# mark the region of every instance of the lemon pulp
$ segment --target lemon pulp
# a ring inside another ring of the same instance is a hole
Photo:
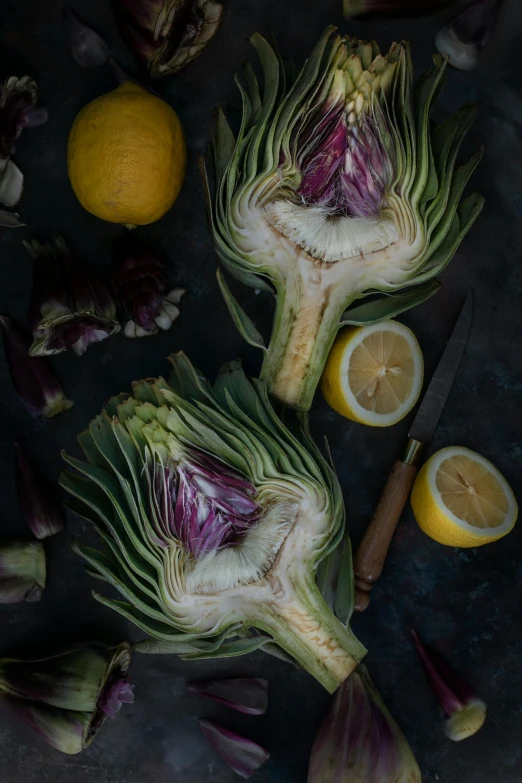
[[[388,426],[402,419],[411,409],[417,400],[422,386],[423,372],[422,354],[416,338],[408,328],[396,321],[387,321],[364,327],[347,327],[339,332],[323,372],[321,386],[326,400],[333,409],[350,419],[373,426]]]
[[[500,472],[484,457],[463,447],[449,447],[434,454],[421,469],[413,487],[411,500],[416,520],[425,533],[440,543],[464,547],[478,546],[498,539],[510,532],[516,521],[518,510],[513,492]]]

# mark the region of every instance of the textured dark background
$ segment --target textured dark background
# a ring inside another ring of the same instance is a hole
[[[421,534],[408,508],[368,612],[354,619],[353,628],[369,649],[367,663],[375,681],[411,743],[427,783],[519,783],[522,778],[522,641],[520,603],[522,525],[502,541],[474,551],[444,548]],[[75,407],[63,416],[44,422],[31,420],[13,391],[3,358],[0,362],[0,418],[1,536],[25,535],[14,497],[12,442],[16,437],[55,478],[61,469],[60,449],[75,450],[75,437],[111,394],[126,389],[133,379],[165,372],[168,352],[183,349],[211,377],[223,360],[242,355],[250,372],[258,371],[259,355],[240,340],[222,303],[215,279],[216,258],[206,230],[202,192],[195,163],[207,144],[213,106],[238,102],[232,74],[252,53],[246,39],[255,30],[277,34],[283,52],[301,63],[328,22],[338,24],[342,31],[377,39],[383,47],[398,38],[411,38],[417,71],[428,68],[440,18],[347,25],[340,15],[341,0],[227,0],[224,26],[202,56],[178,76],[155,85],[180,115],[188,138],[189,162],[186,184],[175,207],[158,223],[137,231],[168,261],[172,282],[188,287],[180,319],[169,333],[133,343],[120,336],[90,348],[83,358],[63,354],[53,362]],[[424,352],[427,378],[431,376],[468,287],[475,291],[476,316],[468,349],[431,449],[460,444],[479,451],[495,463],[517,491],[521,472],[521,359],[517,340],[521,332],[522,160],[522,6],[515,0],[507,0],[495,37],[474,74],[451,71],[435,114],[441,118],[467,100],[480,102],[479,117],[463,148],[469,154],[484,144],[486,153],[472,184],[486,196],[486,209],[443,276],[443,291],[402,319],[415,331]],[[304,783],[310,747],[329,698],[311,678],[262,653],[226,662],[181,662],[175,658],[136,656],[132,669],[138,700],[105,726],[90,749],[75,757],[63,756],[4,714],[0,714],[0,783],[204,783],[231,783],[238,779],[206,744],[197,727],[197,716],[211,718],[264,744],[272,758],[253,780],[274,783]],[[66,142],[73,119],[85,103],[116,86],[109,66],[84,72],[71,60],[61,25],[61,0],[0,0],[0,76],[28,73],[38,78],[41,104],[49,109],[48,125],[23,134],[15,159],[27,176],[20,212],[28,228],[0,232],[0,311],[25,321],[32,265],[20,240],[63,234],[75,251],[103,274],[108,274],[111,242],[120,229],[85,213],[70,188],[66,168]],[[90,597],[92,582],[69,547],[70,537],[91,538],[86,524],[71,518],[68,530],[48,543],[49,583],[41,603],[0,607],[0,655],[39,652],[67,639],[137,640],[141,633]],[[348,519],[354,543],[360,539],[394,458],[400,454],[409,419],[388,430],[365,428],[339,418],[318,396],[312,415],[313,429],[328,435],[348,506]],[[439,712],[424,678],[407,632],[413,626],[445,652],[453,664],[464,672],[488,706],[488,720],[478,736],[457,745],[444,738]],[[232,675],[265,675],[271,682],[270,707],[265,717],[246,718],[185,693],[187,679]],[[108,0],[75,0],[74,7],[110,40],[114,55],[130,69],[135,63],[116,33]],[[267,331],[272,307],[269,299],[244,288],[244,301]]]

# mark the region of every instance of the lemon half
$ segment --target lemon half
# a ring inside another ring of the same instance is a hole
[[[329,355],[321,381],[321,387],[327,403],[340,414],[350,419],[367,425],[383,427],[392,425],[401,420],[414,406],[420,394],[423,378],[423,359],[420,347],[412,331],[399,322],[389,320],[374,325],[359,327],[347,327],[340,330]]]
[[[411,502],[415,517],[422,530],[433,539],[443,544],[461,547],[475,547],[497,540],[511,531],[516,521],[518,512],[517,504],[512,490],[502,475],[487,459],[464,447],[448,447],[439,451],[428,460],[419,472],[411,494]]]

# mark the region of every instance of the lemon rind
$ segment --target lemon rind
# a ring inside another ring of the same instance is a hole
[[[496,467],[488,460],[477,453],[465,447],[457,446],[443,448],[434,454],[426,464],[427,470],[426,481],[427,489],[431,492],[433,500],[438,511],[453,525],[463,531],[470,537],[475,537],[486,541],[501,538],[512,530],[516,522],[518,513],[518,507],[513,491],[504,477]],[[499,482],[509,503],[509,507],[503,523],[497,527],[479,528],[469,524],[455,515],[445,504],[436,482],[436,476],[441,463],[455,456],[464,456],[477,462],[485,467]]]
[[[387,427],[399,422],[411,411],[419,398],[423,386],[424,370],[422,352],[413,331],[400,322],[390,320],[357,329],[349,339],[344,348],[342,358],[339,365],[340,385],[347,406],[350,410],[355,421],[377,427]],[[364,338],[376,332],[383,331],[389,331],[400,335],[406,339],[410,348],[414,365],[414,377],[419,378],[418,385],[413,384],[411,393],[397,410],[388,414],[378,414],[368,411],[361,406],[349,386],[348,379],[348,370],[351,357],[356,347],[361,344],[362,340],[357,338],[364,329]]]

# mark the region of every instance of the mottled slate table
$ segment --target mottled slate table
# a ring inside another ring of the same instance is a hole
[[[522,631],[520,621],[521,527],[503,541],[478,550],[445,549],[422,535],[407,509],[370,609],[353,621],[354,629],[369,649],[367,661],[376,682],[412,744],[427,783],[517,783],[521,780],[522,690]],[[258,371],[259,355],[243,343],[226,312],[215,281],[216,258],[205,227],[203,197],[195,162],[206,146],[213,106],[238,102],[232,75],[251,53],[247,38],[255,30],[275,33],[283,51],[300,64],[326,24],[333,23],[362,37],[375,37],[383,46],[398,38],[411,38],[417,71],[428,68],[438,19],[346,24],[340,14],[341,0],[227,0],[225,24],[202,56],[177,77],[160,83],[158,88],[179,114],[187,132],[189,156],[188,178],[178,203],[162,220],[140,232],[168,262],[173,282],[188,287],[181,318],[171,331],[149,340],[131,342],[119,337],[90,348],[82,359],[63,354],[54,363],[76,407],[51,422],[32,421],[13,392],[4,361],[0,361],[0,469],[3,537],[22,533],[13,484],[12,441],[18,437],[54,477],[61,469],[60,449],[75,449],[75,437],[110,394],[126,389],[133,379],[165,372],[167,353],[183,348],[206,373],[214,375],[221,361],[242,355],[250,372]],[[471,341],[431,449],[458,443],[476,449],[494,462],[517,490],[521,473],[521,364],[518,340],[522,325],[522,69],[522,8],[513,0],[507,0],[501,22],[477,72],[451,72],[436,115],[442,117],[465,101],[480,101],[479,117],[464,146],[467,154],[485,145],[485,157],[472,182],[487,198],[483,215],[444,274],[441,293],[402,319],[415,330],[424,352],[427,377],[434,368],[469,285],[475,292],[476,315]],[[275,783],[304,783],[310,747],[329,698],[308,676],[262,653],[226,662],[183,663],[174,658],[137,656],[132,667],[138,701],[105,727],[89,750],[74,758],[61,755],[0,713],[0,783],[231,783],[237,779],[205,743],[197,728],[196,716],[213,718],[269,747],[272,760],[251,780]],[[28,73],[38,78],[42,105],[49,107],[49,124],[24,135],[15,158],[27,176],[21,212],[29,228],[0,232],[1,275],[0,311],[25,320],[30,284],[30,260],[20,240],[63,234],[75,250],[104,274],[109,269],[111,240],[120,230],[84,212],[72,193],[66,173],[66,140],[75,113],[88,101],[115,86],[109,67],[84,72],[70,59],[60,23],[61,0],[2,0],[0,7],[0,75]],[[67,532],[48,542],[49,584],[41,603],[0,607],[0,654],[41,650],[59,642],[100,637],[113,642],[140,638],[140,632],[91,598],[92,581],[68,546],[73,535],[89,541],[92,532],[79,519],[71,519]],[[345,495],[353,541],[358,542],[407,431],[408,420],[382,432],[341,421],[318,396],[312,416],[313,431],[328,435]],[[448,741],[408,636],[412,625],[447,652],[448,658],[465,672],[489,707],[488,722],[477,737],[457,745]],[[268,715],[249,720],[185,693],[186,679],[231,674],[267,676],[272,684]],[[118,59],[131,68],[134,62],[115,31],[108,0],[75,0],[74,7],[107,36]],[[247,289],[244,298],[262,328],[270,326],[271,302]]]

